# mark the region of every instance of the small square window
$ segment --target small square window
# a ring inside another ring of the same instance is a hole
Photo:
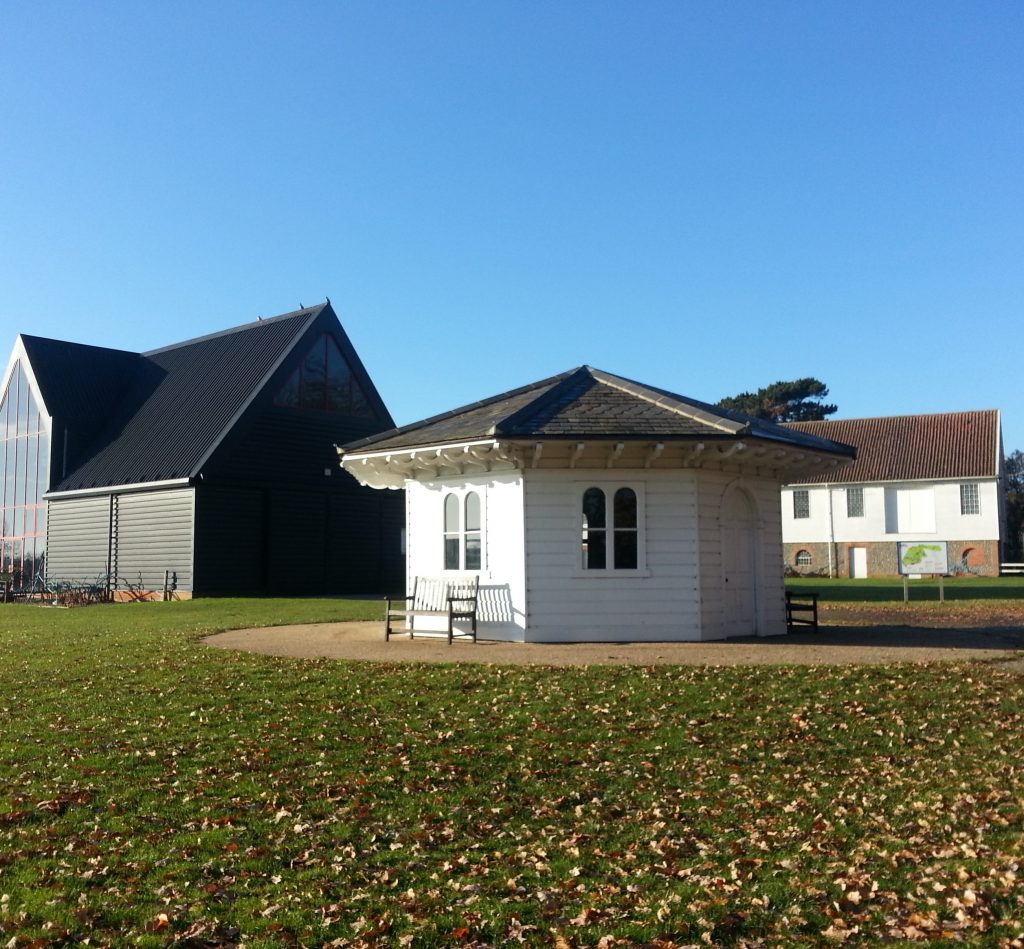
[[[962,515],[976,515],[980,514],[980,506],[978,486],[976,483],[962,483],[960,486],[960,506]]]
[[[802,519],[809,518],[809,491],[805,489],[793,490],[793,517],[796,519]]]

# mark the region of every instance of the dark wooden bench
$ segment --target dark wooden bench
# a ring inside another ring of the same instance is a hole
[[[810,626],[814,630],[818,630],[818,593],[802,593],[788,590],[785,595],[786,605],[786,620],[788,628],[798,625]]]
[[[447,640],[450,645],[455,637],[477,640],[477,605],[479,585],[479,577],[432,577],[422,576],[414,578],[412,594],[404,598],[405,607],[392,607],[392,597],[386,598],[385,637],[387,642],[393,634],[407,633],[411,640],[415,634],[414,625],[416,617],[438,617],[447,619]],[[471,633],[456,631],[454,627],[457,620],[469,620],[471,624]],[[446,634],[440,631],[420,630],[420,635],[439,637]],[[401,628],[393,628],[392,620],[403,620]]]

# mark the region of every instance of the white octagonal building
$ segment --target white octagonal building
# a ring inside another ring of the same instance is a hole
[[[417,576],[479,577],[479,637],[528,642],[705,641],[745,635],[770,636],[786,632],[779,485],[853,461],[852,448],[584,366],[509,392],[339,448],[342,467],[365,486],[406,490],[407,590]]]

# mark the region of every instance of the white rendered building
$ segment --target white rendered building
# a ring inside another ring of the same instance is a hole
[[[857,447],[857,463],[831,471],[789,480],[782,491],[783,542],[788,572],[830,576],[857,577],[926,573],[971,573],[998,576],[1003,521],[1003,453],[998,410],[797,423],[783,426],[792,431],[836,440]]]

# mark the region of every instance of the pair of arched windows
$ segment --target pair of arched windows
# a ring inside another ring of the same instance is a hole
[[[582,497],[582,566],[588,570],[634,570],[639,568],[639,527],[638,496],[634,489],[627,487],[618,488],[609,496],[604,489],[592,485],[585,490]]]
[[[470,491],[463,495],[448,493],[444,499],[444,570],[479,570],[482,566],[482,512],[480,496],[476,491]]]

